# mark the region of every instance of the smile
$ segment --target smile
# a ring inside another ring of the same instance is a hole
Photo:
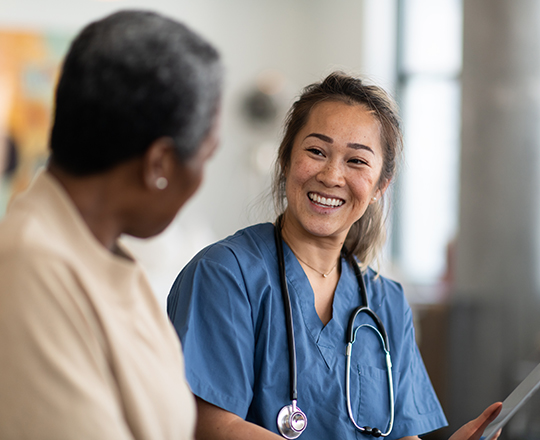
[[[315,193],[314,193],[309,192],[308,195],[309,199],[313,202],[321,206],[328,207],[338,207],[344,204],[344,200],[335,198],[328,198],[322,197]]]

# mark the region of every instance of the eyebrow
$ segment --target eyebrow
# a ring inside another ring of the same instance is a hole
[[[348,143],[346,147],[351,148],[357,150],[366,150],[374,154],[374,152],[372,148],[366,145],[357,143]],[[333,139],[325,135],[318,133],[310,133],[312,134],[308,134],[305,138],[306,139],[310,137],[314,137],[319,139],[326,143],[333,144]]]

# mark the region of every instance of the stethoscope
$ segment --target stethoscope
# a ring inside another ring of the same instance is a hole
[[[365,285],[360,268],[352,256],[348,259],[355,272],[363,305],[356,308],[351,315],[348,323],[347,332],[346,361],[346,396],[348,415],[355,427],[362,433],[376,437],[386,437],[392,432],[394,421],[394,398],[392,374],[392,367],[387,333],[381,320],[369,307]],[[366,426],[362,427],[357,424],[352,413],[350,398],[350,366],[353,344],[355,343],[358,330],[363,327],[372,329],[378,336],[385,355],[388,383],[388,388],[390,412],[390,419],[385,433],[379,429]],[[296,439],[307,428],[307,416],[298,406],[296,351],[292,313],[290,297],[287,284],[281,230],[282,215],[276,221],[275,237],[278,259],[281,289],[284,305],[288,344],[289,358],[290,393],[291,404],[285,406],[278,412],[277,423],[278,429],[282,436],[288,439]],[[354,328],[354,323],[359,313],[365,313],[371,317],[375,323],[376,327],[370,324],[363,324]]]

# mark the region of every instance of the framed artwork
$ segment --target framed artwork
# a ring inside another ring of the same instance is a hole
[[[0,217],[4,214],[8,204],[13,195],[25,189],[32,179],[37,169],[46,163],[48,153],[48,139],[52,118],[53,96],[62,58],[66,52],[72,36],[53,32],[36,32],[5,30],[0,30]]]

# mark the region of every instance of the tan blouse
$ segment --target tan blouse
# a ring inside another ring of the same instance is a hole
[[[0,224],[0,438],[5,440],[74,439],[118,440],[129,439],[193,439],[195,418],[195,403],[184,377],[184,364],[178,339],[164,312],[160,309],[142,270],[131,258],[111,254],[92,235],[65,191],[49,173],[41,172],[28,191],[17,198]]]

